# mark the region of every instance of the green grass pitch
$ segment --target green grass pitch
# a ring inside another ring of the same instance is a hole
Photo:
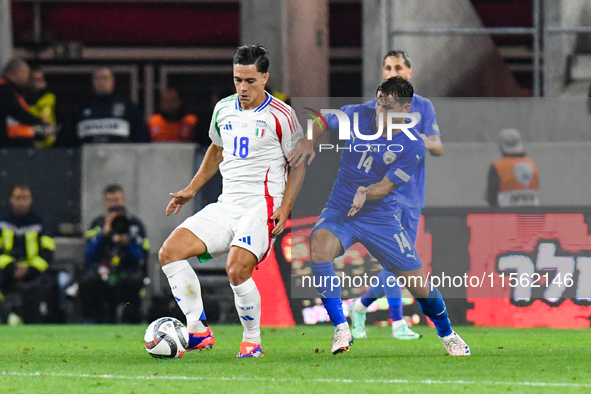
[[[332,326],[263,328],[263,346],[266,356],[261,359],[235,359],[242,333],[242,326],[212,326],[217,341],[213,350],[187,353],[181,359],[165,360],[150,358],[143,346],[144,326],[40,326],[0,327],[1,348],[0,357],[0,389],[2,393],[194,393],[224,393],[245,392],[294,393],[330,392],[335,393],[363,393],[500,392],[533,393],[591,392],[591,330],[519,329],[501,329],[462,327],[455,328],[471,347],[472,357],[449,357],[433,330],[427,327],[416,328],[424,337],[415,341],[391,340],[389,328],[368,327],[368,339],[357,340],[349,352],[334,357],[330,352]]]

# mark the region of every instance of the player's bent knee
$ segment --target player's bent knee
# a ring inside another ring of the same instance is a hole
[[[338,255],[338,250],[336,250],[335,246],[330,243],[318,242],[313,242],[311,246],[310,255],[311,262],[315,264],[329,262],[333,261]]]
[[[241,284],[246,281],[248,277],[244,278],[244,272],[240,268],[231,266],[226,269],[230,283],[235,286],[237,286]]]
[[[229,261],[226,266],[226,271],[228,275],[229,280],[232,285],[237,286],[241,284],[247,280],[252,276],[252,268],[247,264],[242,264],[237,262],[233,262]]]
[[[226,264],[226,271],[231,284],[237,286],[241,284],[250,278],[255,267],[258,261],[256,256],[250,251],[237,247],[233,247],[230,252]]]
[[[203,241],[202,241],[187,229],[182,228],[176,230],[168,237],[159,251],[158,255],[161,263],[163,266],[176,261],[188,259],[189,257],[203,255],[207,250],[207,248]]]
[[[333,256],[330,252],[330,251],[325,248],[321,247],[315,247],[317,248],[312,248],[310,254],[311,261],[314,265],[315,264],[323,263],[332,261],[337,256]]]
[[[327,230],[321,229],[314,232],[310,239],[310,258],[312,263],[323,263],[333,261],[338,256],[339,252],[342,248],[340,241],[336,236]]]
[[[173,262],[185,259],[191,256],[186,256],[181,246],[177,243],[168,239],[167,239],[162,246],[159,251],[158,256],[162,266],[169,264]]]
[[[169,264],[175,261],[176,261],[173,257],[173,253],[170,247],[165,243],[159,250],[158,255],[160,262],[162,266]]]

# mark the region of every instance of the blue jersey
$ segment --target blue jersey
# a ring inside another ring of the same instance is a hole
[[[424,159],[420,164],[411,180],[396,190],[396,199],[399,203],[409,207],[420,208],[422,209],[425,205],[426,180],[425,165]],[[434,135],[441,136],[433,104],[430,100],[414,93],[409,113],[416,115],[418,119],[418,124],[413,129],[416,133],[423,134],[429,137]],[[364,103],[369,106],[375,107],[375,99]]]
[[[354,113],[358,113],[358,131],[364,135],[372,135],[376,133],[375,122],[375,107],[363,104],[345,106],[340,109],[350,118],[351,136],[346,142],[340,158],[339,170],[326,208],[334,209],[345,214],[349,211],[358,187],[379,183],[385,177],[400,187],[408,182],[423,161],[426,150],[424,142],[416,132],[411,129],[417,140],[413,141],[403,132],[394,133],[390,142],[385,136],[369,141],[356,138],[353,129]],[[394,215],[396,208],[396,188],[380,200],[367,200],[355,217],[366,216],[373,216]],[[339,126],[337,116],[328,113],[325,117],[329,130],[338,131]]]

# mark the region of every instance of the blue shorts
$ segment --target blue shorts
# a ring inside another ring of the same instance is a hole
[[[415,244],[416,242],[418,228],[420,217],[422,212],[422,208],[414,207],[408,207],[401,204],[397,204],[395,215],[399,219],[402,226],[409,236],[411,243]]]
[[[341,255],[354,243],[360,242],[382,265],[387,270],[394,269],[402,271],[409,271],[421,268],[422,264],[414,245],[406,231],[402,227],[400,221],[389,215],[374,217],[360,216],[348,217],[347,214],[330,208],[324,208],[312,232],[322,228],[326,229],[335,235],[339,240],[343,249]]]

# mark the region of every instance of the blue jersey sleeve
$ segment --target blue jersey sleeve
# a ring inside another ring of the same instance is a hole
[[[339,130],[339,122],[337,116],[334,114],[329,114],[331,113],[324,115],[324,118],[327,124],[328,128],[329,131],[334,132],[338,132]],[[342,107],[341,106],[340,111],[344,112],[349,118],[350,122],[353,122],[353,119],[351,115],[351,111],[354,110],[355,105],[346,105]]]
[[[328,128],[329,131],[338,132],[339,128],[339,123],[336,115],[332,114],[327,114],[323,116],[327,124]]]
[[[422,123],[421,128],[421,132],[428,137],[434,135],[441,136],[438,124],[437,123],[435,110],[433,105],[431,101],[423,98],[424,102],[421,113]]]
[[[385,176],[396,185],[399,186],[408,182],[419,166],[424,159],[426,149],[423,141],[419,140],[407,149],[403,150],[400,156],[388,170]]]

